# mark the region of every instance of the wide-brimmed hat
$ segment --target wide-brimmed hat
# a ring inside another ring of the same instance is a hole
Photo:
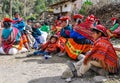
[[[101,32],[106,36],[108,36],[106,31],[108,30],[102,25],[97,25],[96,27],[92,27],[91,30],[95,29]]]
[[[111,21],[118,20],[116,19],[118,18],[115,17],[111,18]]]
[[[60,18],[61,21],[65,21],[69,20],[70,21],[71,20],[69,16],[64,16]]]
[[[92,14],[85,19],[88,21],[95,21],[95,16]]]
[[[80,14],[75,14],[74,16],[73,14],[73,19],[75,19],[80,18],[78,19],[83,19],[84,16]]]
[[[9,18],[6,17],[2,20],[5,22],[13,22],[13,20]]]

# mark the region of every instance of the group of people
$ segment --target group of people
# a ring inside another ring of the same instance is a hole
[[[2,21],[1,22],[2,32],[1,37],[1,41],[0,54],[13,54],[13,55],[18,53],[25,52],[30,52],[30,50],[31,48],[36,49],[38,49],[40,45],[46,43],[48,32],[50,31],[50,27],[46,24],[48,23],[45,23],[42,25],[38,22],[33,23],[31,19],[28,19],[26,23],[23,18],[21,18],[18,12],[15,12],[14,17],[13,19],[7,18],[9,17],[4,17]]]
[[[105,28],[100,22],[100,20],[93,15],[88,16],[83,23],[84,16],[80,14],[75,14],[71,19],[69,16],[65,16],[59,17],[55,22],[51,29],[45,22],[43,26],[42,27],[40,23],[31,24],[31,20],[27,20],[27,24],[25,24],[24,20],[19,15],[19,13],[14,13],[15,17],[12,21],[10,18],[4,18],[2,24],[4,28],[2,32],[2,45],[0,49],[0,53],[3,54],[17,54],[18,52],[29,51],[31,47],[35,49],[36,50],[32,54],[28,54],[27,57],[36,56],[40,55],[47,56],[49,57],[50,55],[55,53],[59,55],[60,56],[67,55],[72,59],[78,61],[75,65],[71,62],[68,63],[68,68],[63,73],[63,75],[66,73],[70,73],[72,74],[68,77],[77,77],[75,76],[81,77],[93,66],[101,68],[105,70],[110,73],[117,73],[119,69],[118,70],[119,66],[118,62],[119,60],[114,48],[110,41],[111,36],[112,37],[119,37],[120,33],[120,26],[117,18],[113,18],[111,19],[113,26],[109,29]],[[52,35],[49,38],[48,35]],[[69,78],[64,76],[62,77],[67,78]]]

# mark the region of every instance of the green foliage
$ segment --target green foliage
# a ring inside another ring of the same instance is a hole
[[[13,15],[15,12],[19,12],[22,16],[23,14],[24,10],[23,12],[24,6],[24,4],[18,0],[14,0],[16,1],[13,1],[12,9]]]
[[[9,4],[9,0],[3,0],[2,3],[2,11],[5,13],[9,13],[9,9],[10,5]]]
[[[87,0],[83,3],[83,4],[80,10],[79,9],[79,13],[86,15],[87,11],[89,8],[89,7],[93,5],[93,3],[91,1]]]
[[[32,14],[30,15],[26,17],[25,16],[25,20],[31,19],[32,20],[36,20],[37,14]]]
[[[34,12],[38,13],[39,14],[43,11],[47,10],[46,9],[45,1],[43,0],[36,0],[35,2],[34,9],[33,7]]]
[[[1,5],[2,3],[2,11],[1,12],[3,15],[4,17],[7,13],[9,17],[10,13],[10,6],[11,4],[12,6],[12,12],[14,15],[14,12],[18,12],[22,15],[21,16],[27,15],[28,16],[24,18],[28,18],[31,13],[38,14],[38,15],[42,12],[47,10],[47,8],[49,5],[54,3],[57,2],[58,2],[62,0],[12,0],[12,5],[11,3],[10,5],[10,2],[11,0],[2,0]],[[35,16],[37,16],[36,14]],[[33,15],[32,17],[34,17]]]

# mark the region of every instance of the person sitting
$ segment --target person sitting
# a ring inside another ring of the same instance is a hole
[[[25,29],[27,36],[26,34],[28,41],[28,43],[31,48],[33,48],[35,41],[34,37],[32,35],[33,30],[32,29],[32,20],[28,19],[27,22],[26,27],[25,25]]]
[[[107,30],[107,32],[109,36],[109,38],[114,37],[118,37],[116,36],[120,35],[120,27],[119,22],[117,18],[113,17],[111,20],[113,25],[110,29]]]
[[[27,57],[35,56],[40,55],[45,55],[43,56],[48,55],[50,55],[52,53],[56,53],[57,52],[59,48],[58,41],[58,37],[55,35],[51,36],[50,38],[46,43],[41,46],[39,51],[36,51],[32,54],[28,54]]]
[[[82,33],[87,34],[89,33],[84,33],[84,31],[81,33],[76,32],[75,29],[77,26],[79,29],[79,26],[81,22],[81,21],[83,18],[83,16],[79,14],[75,14],[73,17],[73,18],[75,22],[73,29],[72,31],[71,29],[70,36],[70,37],[66,43],[65,48],[65,50],[70,58],[76,60],[78,60],[80,55],[80,54],[84,54],[89,51],[92,46],[92,41],[87,38],[83,35],[84,34]]]
[[[20,46],[21,44],[21,49],[23,45],[28,49],[29,52],[30,50],[28,43],[28,40],[26,35],[27,35],[25,32],[25,23],[23,18],[21,18],[19,13],[17,12],[14,13],[14,18],[12,24],[12,26],[16,28],[20,31],[21,37],[22,42],[21,42]]]
[[[41,43],[41,37],[40,39],[41,33],[40,29],[39,31],[40,24],[39,23],[35,23],[32,28],[33,32],[32,31],[32,35],[35,39],[35,42],[33,47],[36,49],[38,49]]]
[[[82,59],[75,64],[71,63],[73,62],[68,62],[69,68],[65,71],[64,72],[62,75],[62,77],[67,78],[64,76],[66,72],[67,74],[68,72],[71,73],[68,77],[72,77],[76,76],[81,77],[91,68],[94,66],[95,67],[104,69],[105,71],[113,74],[118,72],[119,65],[118,64],[118,57],[113,46],[109,40],[109,38],[107,36],[106,29],[105,27],[101,25],[97,25],[96,27],[92,27],[91,30],[93,32],[92,35],[94,39],[94,45],[91,51],[85,55]]]
[[[18,29],[11,26],[12,24],[11,25],[12,20],[9,18],[4,18],[3,22],[3,26],[4,28],[2,32],[2,46],[0,48],[0,54],[16,54],[21,51],[22,52],[24,52],[28,50],[24,48],[20,49],[19,48],[19,44],[21,40],[20,39],[21,36],[19,30]]]
[[[69,38],[70,36],[70,31],[72,30],[72,26],[69,25],[70,17],[68,16],[64,16],[60,18],[61,22],[61,26],[62,28],[60,32],[60,36],[64,38]]]
[[[79,26],[80,26],[86,29],[89,29],[94,26],[95,20],[95,16],[92,14],[90,15],[86,18],[85,22],[80,23]]]
[[[47,42],[47,39],[49,35],[50,29],[50,25],[49,27],[48,22],[44,22],[42,26],[39,28],[42,34],[41,36],[42,38],[42,42],[43,44]]]

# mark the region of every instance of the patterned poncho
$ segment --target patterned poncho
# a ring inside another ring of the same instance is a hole
[[[91,52],[87,55],[86,56],[84,60],[84,64],[87,64],[90,60],[94,60],[100,62],[101,66],[102,64],[103,69],[107,70],[109,72],[113,73],[117,72],[118,66],[118,58],[114,49],[108,38],[104,37],[100,37],[102,38],[96,39],[98,40],[94,42],[94,46]]]

